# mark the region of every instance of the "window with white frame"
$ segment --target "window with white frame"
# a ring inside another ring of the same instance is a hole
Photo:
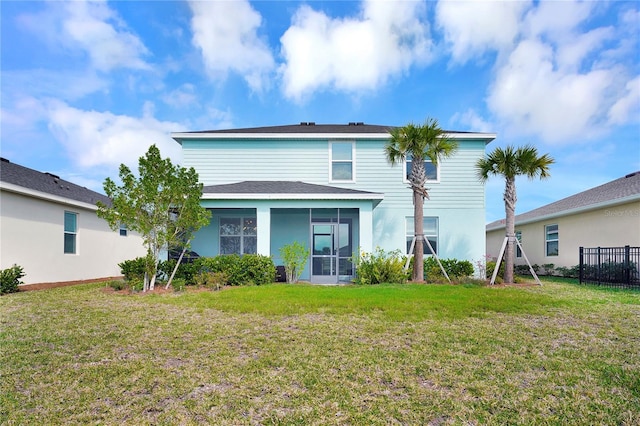
[[[126,224],[121,223],[119,226],[119,235],[122,236],[127,236],[128,230]]]
[[[438,254],[438,217],[423,217],[423,230],[425,239],[428,240],[435,253]],[[408,255],[411,251],[411,246],[415,235],[414,218],[412,217],[406,217],[406,251]],[[423,246],[424,253],[428,255],[432,254],[426,242]]]
[[[546,256],[558,256],[559,252],[559,233],[558,224],[552,225],[545,225],[545,252]]]
[[[519,245],[517,243],[516,246],[516,258],[521,258],[522,256],[522,252]],[[522,232],[520,231],[516,231],[515,234],[515,236],[518,242],[522,243]]]
[[[66,211],[64,213],[64,254],[75,254],[77,251],[77,213]]]
[[[351,182],[355,180],[354,175],[354,158],[355,144],[352,142],[330,142],[330,158],[331,168],[330,173],[331,177],[331,181],[347,181]]]
[[[255,217],[220,217],[220,254],[257,254],[257,222]]]
[[[439,166],[432,163],[430,159],[425,159],[424,164],[425,172],[427,180],[428,181],[436,182],[439,181]],[[412,171],[413,160],[411,155],[407,155],[404,162],[404,181],[407,182],[410,180],[410,176]]]

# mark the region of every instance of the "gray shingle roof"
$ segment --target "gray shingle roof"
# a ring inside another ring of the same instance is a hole
[[[104,195],[80,186],[49,173],[45,173],[12,163],[3,158],[0,162],[0,181],[8,183],[44,193],[90,204],[95,205],[97,201],[101,201],[106,204],[110,204],[110,199]]]
[[[587,209],[591,206],[594,208],[604,204],[613,203],[617,200],[624,199],[629,197],[633,198],[640,199],[640,171],[638,171],[604,184],[557,201],[522,214],[516,215],[515,220],[516,225],[533,221],[539,218],[551,216],[559,216],[565,213]],[[490,223],[486,226],[487,230],[498,229],[505,226],[503,220],[499,220]]]
[[[216,134],[235,133],[245,133],[249,134],[264,133],[284,134],[289,133],[293,134],[300,133],[321,133],[347,133],[363,133],[386,134],[398,126],[378,125],[368,124],[361,122],[351,122],[347,124],[317,124],[313,122],[301,122],[300,124],[271,126],[231,129],[210,130],[185,132],[189,134],[212,133]],[[467,132],[444,130],[448,133],[475,133],[473,132]]]
[[[381,195],[376,193],[364,191],[313,184],[297,181],[246,181],[236,183],[228,184],[204,186],[203,190],[203,194],[318,194],[371,195]]]

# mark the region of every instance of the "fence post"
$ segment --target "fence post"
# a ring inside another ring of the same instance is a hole
[[[624,280],[627,285],[631,285],[630,262],[630,247],[631,246],[627,245],[624,248]]]
[[[579,283],[581,284],[583,283],[583,279],[584,259],[584,247],[580,246],[582,247],[579,247]]]
[[[602,283],[600,282],[602,270],[601,265],[601,248],[599,247],[597,247],[597,284],[599,285]]]

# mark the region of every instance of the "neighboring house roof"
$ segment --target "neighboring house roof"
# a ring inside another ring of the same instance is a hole
[[[95,206],[98,200],[108,205],[110,204],[110,199],[106,196],[63,179],[56,175],[47,172],[43,173],[11,162],[3,157],[0,162],[0,187],[4,190],[25,193],[35,196],[42,195],[46,196],[40,198],[49,198],[58,201],[61,199],[66,199],[88,204]]]
[[[313,184],[297,181],[246,181],[238,183],[204,186],[202,199],[346,199],[379,200],[383,200],[383,194],[377,193],[330,186]]]
[[[640,200],[640,171],[626,175],[626,176],[541,207],[522,214],[516,215],[515,220],[516,225],[529,223],[544,219],[567,215],[609,206],[620,204],[636,200]],[[503,219],[488,224],[485,228],[489,231],[506,227]]]
[[[221,138],[245,138],[249,135],[253,138],[273,138],[310,137],[317,136],[337,138],[347,134],[353,137],[358,136],[373,138],[389,138],[389,132],[398,126],[375,125],[358,122],[351,122],[347,124],[317,124],[313,122],[301,122],[300,124],[233,129],[226,129],[184,132],[173,133],[172,137],[179,143],[184,139]],[[451,137],[465,137],[490,141],[495,139],[496,135],[492,133],[484,133],[444,130]]]

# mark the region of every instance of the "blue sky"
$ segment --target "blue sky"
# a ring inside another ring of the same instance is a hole
[[[497,133],[498,137],[487,148],[530,143],[556,159],[551,178],[541,182],[517,181],[519,214],[640,169],[640,4],[635,1],[427,1],[307,1],[236,1],[119,1],[115,2],[9,1],[1,2],[1,88],[0,155],[18,164],[59,175],[100,192],[105,176],[116,177],[121,162],[135,169],[139,158],[154,142],[164,155],[180,162],[180,146],[170,138],[170,132],[290,124],[307,121],[326,123],[362,122],[395,126],[436,117],[444,129]],[[501,179],[491,178],[487,184],[487,221],[504,218]]]

